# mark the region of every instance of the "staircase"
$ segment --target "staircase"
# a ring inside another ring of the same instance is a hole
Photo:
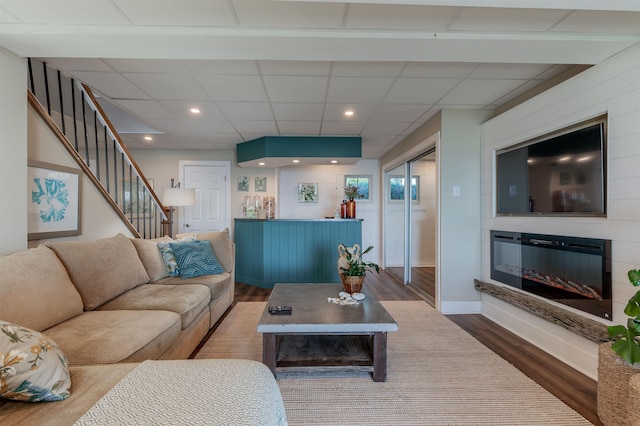
[[[28,63],[28,92],[29,104],[41,116],[82,170],[84,174],[95,186],[135,236],[142,238],[155,238],[164,235],[168,225],[168,209],[163,207],[160,201],[100,106],[90,88],[80,82],[66,76],[43,62],[29,58]]]

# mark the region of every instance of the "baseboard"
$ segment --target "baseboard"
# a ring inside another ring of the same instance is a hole
[[[450,302],[446,301],[441,301],[440,308],[441,313],[445,315],[456,314],[476,314],[481,313],[482,306],[481,301],[454,301]]]
[[[598,347],[596,343],[575,334],[566,329],[522,310],[508,303],[487,294],[482,294],[482,314],[491,320],[553,356],[561,361],[591,378],[597,381]]]

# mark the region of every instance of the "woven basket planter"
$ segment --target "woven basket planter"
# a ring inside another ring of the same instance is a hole
[[[340,275],[343,285],[344,291],[350,294],[356,293],[360,293],[362,289],[363,284],[365,277],[363,276],[346,276]]]
[[[597,410],[600,421],[606,426],[614,426],[636,425],[640,424],[640,365],[632,366],[611,349],[612,342],[600,344],[598,354]]]

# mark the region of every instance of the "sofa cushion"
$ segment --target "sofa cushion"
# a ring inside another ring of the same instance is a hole
[[[214,253],[211,245],[209,241],[190,241],[179,243],[169,243],[177,262],[180,273],[178,274],[183,278],[191,278],[206,275],[223,273],[224,270],[218,261]]]
[[[165,310],[174,312],[180,315],[181,319],[181,328],[184,329],[188,327],[202,310],[209,304],[211,298],[209,289],[205,286],[196,284],[175,286],[176,285],[167,285],[159,286],[151,284],[147,284],[135,288],[110,301],[97,309],[110,311],[117,310]]]
[[[145,268],[149,276],[151,282],[167,277],[169,274],[157,244],[159,242],[169,242],[173,241],[170,237],[166,236],[160,238],[152,239],[132,238],[131,240],[137,252],[139,257]]]
[[[66,268],[83,301],[85,310],[92,310],[128,290],[149,281],[149,277],[130,239],[119,233],[114,237],[88,242],[65,242],[48,244],[56,253]]]
[[[0,320],[0,397],[7,399],[28,402],[53,401],[63,400],[69,397],[71,383],[67,360],[64,354],[52,339],[36,331]]]
[[[0,319],[21,325],[34,330],[41,331],[83,313],[82,299],[70,279],[63,265],[52,250],[42,245],[35,248],[0,257]]]
[[[199,284],[209,287],[211,294],[211,300],[215,300],[219,298],[222,293],[231,285],[231,275],[225,271],[223,274],[208,275],[185,279],[178,277],[169,277],[159,280],[152,284],[171,285],[178,285]]]
[[[46,330],[46,334],[57,342],[66,355],[70,365],[105,364],[123,362],[135,362],[147,359],[156,359],[170,347],[176,340],[180,332],[181,326],[180,315],[174,312],[164,311],[136,310],[124,310],[120,311],[94,311],[86,312],[64,323]]]

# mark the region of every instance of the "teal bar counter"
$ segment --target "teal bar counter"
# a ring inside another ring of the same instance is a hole
[[[284,219],[235,219],[234,238],[236,246],[236,281],[264,288],[272,288],[275,283],[340,283],[336,267],[338,256],[338,244],[343,243],[348,246],[356,244],[362,245],[362,219],[310,219],[306,220]]]

